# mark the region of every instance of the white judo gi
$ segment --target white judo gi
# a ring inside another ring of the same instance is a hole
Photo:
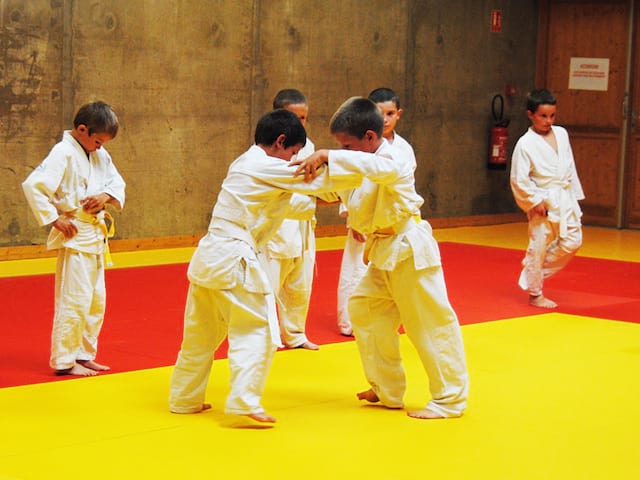
[[[70,131],[64,131],[62,140],[53,147],[49,154],[22,184],[25,195],[39,225],[49,225],[62,214],[69,216],[79,232],[69,240],[56,228],[51,229],[47,242],[47,249],[58,249],[58,254],[55,281],[55,310],[52,332],[50,366],[57,370],[72,368],[77,360],[95,360],[98,344],[98,337],[104,318],[106,299],[104,276],[104,255],[107,241],[104,211],[97,215],[88,214],[82,210],[81,201],[89,196],[106,193],[119,202],[118,208],[124,207],[125,195],[125,183],[104,147],[90,153],[89,158],[82,147],[73,137]]]
[[[365,261],[369,261],[367,271],[349,300],[349,313],[367,381],[382,403],[389,408],[402,408],[406,382],[401,360],[398,329],[401,325],[417,351],[429,380],[431,399],[426,406],[431,411],[445,417],[461,416],[466,406],[468,391],[468,377],[463,343],[458,319],[449,302],[437,243],[428,222],[420,219],[420,210],[423,200],[415,191],[415,159],[405,152],[388,144],[386,139],[375,154],[391,157],[400,175],[393,183],[375,184],[366,179],[351,194],[349,200],[349,221],[352,228],[366,235]]]
[[[573,257],[582,243],[581,211],[578,201],[585,198],[577,173],[568,134],[564,127],[552,126],[558,148],[558,152],[540,135],[531,128],[518,140],[513,152],[510,176],[511,187],[517,204],[528,216],[529,242],[518,284],[524,290],[528,290],[531,296],[541,295],[544,280],[562,269]],[[544,201],[549,214],[545,217],[533,213],[532,208]]]
[[[224,412],[232,414],[256,414],[265,412],[260,402],[270,364],[277,347],[281,345],[273,289],[265,272],[264,261],[258,254],[279,227],[284,218],[295,218],[299,215],[308,220],[308,212],[302,199],[307,195],[351,189],[360,184],[364,176],[380,182],[395,180],[397,173],[390,159],[357,152],[347,152],[346,158],[333,161],[311,183],[304,183],[302,177],[294,178],[295,167],[289,167],[286,161],[268,156],[262,148],[254,145],[231,164],[215,205],[207,234],[201,239],[187,270],[190,286],[184,316],[184,337],[171,380],[169,404],[171,411],[178,413],[194,413],[202,409],[214,351],[228,335],[231,390],[226,400]]]
[[[347,236],[341,262],[337,292],[337,319],[339,331],[343,334],[348,335],[352,333],[352,327],[349,315],[348,306],[348,301],[355,289],[366,272],[366,266],[363,261],[364,247],[365,243],[359,241],[353,237],[348,218],[348,210],[349,196],[350,192],[343,195],[344,198],[340,206],[340,216],[347,216]],[[406,153],[412,160],[415,170],[416,164],[415,154],[411,145],[402,137],[398,134],[394,132],[394,138],[393,143],[389,143],[395,148],[398,148]]]
[[[314,231],[316,202],[314,197],[307,197],[310,220],[302,220],[284,219],[279,229],[265,247],[267,273],[270,279],[279,300],[279,307],[278,316],[282,342],[289,348],[299,347],[308,341],[306,334],[306,324],[312,287],[315,262],[315,236]],[[294,158],[303,160],[315,151],[315,145],[307,137],[307,142]]]

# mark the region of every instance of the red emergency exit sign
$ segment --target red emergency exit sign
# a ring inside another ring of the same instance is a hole
[[[491,32],[496,33],[498,33],[502,31],[502,11],[500,10],[492,10],[491,13]]]

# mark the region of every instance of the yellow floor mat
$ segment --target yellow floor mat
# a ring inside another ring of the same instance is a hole
[[[396,480],[417,478],[519,480],[640,478],[640,444],[636,439],[640,418],[640,381],[640,325],[552,313],[462,327],[471,377],[470,404],[463,418],[450,420],[414,420],[400,412],[358,403],[354,393],[366,388],[354,342],[322,346],[319,352],[297,350],[277,352],[263,399],[266,410],[278,418],[275,428],[268,430],[237,430],[224,427],[221,409],[228,387],[227,360],[214,363],[207,399],[215,405],[211,411],[194,415],[173,415],[166,410],[171,367],[28,386],[0,389],[0,479],[200,479],[204,478],[235,479],[346,479],[369,478]],[[428,400],[427,381],[417,357],[406,337],[401,338],[408,381],[407,408],[419,408]]]

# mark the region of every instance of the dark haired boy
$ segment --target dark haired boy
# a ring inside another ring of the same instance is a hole
[[[224,410],[230,417],[229,425],[240,426],[269,427],[275,423],[275,418],[265,412],[261,404],[261,398],[270,365],[277,347],[281,345],[274,293],[264,268],[264,258],[259,254],[285,218],[308,219],[307,196],[353,188],[366,177],[383,182],[397,174],[388,159],[372,159],[364,164],[359,157],[343,158],[308,184],[294,176],[296,169],[287,162],[305,145],[306,133],[297,115],[282,108],[265,114],[256,125],[254,145],[231,164],[215,205],[207,234],[201,240],[188,267],[190,286],[185,310],[183,340],[171,381],[170,410],[176,413],[196,413],[212,407],[204,401],[214,351],[228,335],[231,389]]]
[[[515,146],[512,158],[510,180],[512,191],[517,204],[527,214],[529,242],[518,283],[521,288],[528,292],[530,305],[543,308],[557,308],[556,302],[543,296],[543,282],[566,266],[575,255],[582,243],[581,211],[578,201],[585,198],[577,173],[568,134],[564,128],[555,125],[557,99],[553,94],[545,89],[531,91],[527,98],[527,116],[532,124]]]
[[[52,331],[50,365],[57,374],[92,376],[110,368],[95,361],[99,334],[104,320],[106,297],[104,276],[105,260],[108,264],[107,228],[105,222],[105,207],[110,204],[118,210],[123,207],[125,199],[125,184],[108,153],[102,146],[117,135],[119,124],[117,116],[109,105],[100,101],[83,105],[75,116],[72,130],[65,131],[61,141],[54,146],[49,154],[22,184],[24,193],[39,224],[52,226],[47,242],[47,248],[58,250],[55,284],[55,311]]]
[[[272,358],[280,341],[272,289],[258,255],[259,250],[271,237],[291,208],[291,197],[265,182],[270,173],[291,174],[287,169],[287,163],[306,143],[306,131],[295,115],[285,110],[274,110],[261,118],[255,129],[255,144],[231,164],[214,207],[207,234],[201,239],[188,267],[189,290],[185,308],[183,340],[171,380],[169,404],[173,413],[195,413],[212,407],[204,401],[215,349],[228,337],[231,390],[226,400],[225,411],[239,425],[271,426],[276,419],[265,412],[260,402]]]

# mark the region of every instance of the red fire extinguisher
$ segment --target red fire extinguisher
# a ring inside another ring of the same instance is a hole
[[[506,170],[508,137],[508,129],[509,119],[503,119],[504,107],[504,98],[499,93],[492,98],[492,111],[494,124],[491,130],[488,163],[488,168],[493,169]],[[499,111],[496,109],[499,102]]]

